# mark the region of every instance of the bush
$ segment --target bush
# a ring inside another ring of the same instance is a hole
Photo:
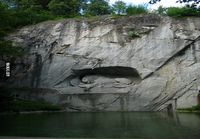
[[[16,100],[18,101],[14,101],[12,104],[11,110],[15,112],[24,111],[42,111],[40,110],[45,111],[53,111],[62,110],[62,107],[57,105],[54,105],[50,103],[42,101],[36,101],[20,100]]]
[[[189,108],[184,108],[178,109],[178,111],[183,112],[200,112],[200,105],[196,105],[198,106],[194,106]]]
[[[10,58],[15,58],[23,56],[23,49],[20,47],[18,47],[12,46],[12,42],[10,41],[0,40],[0,54],[2,57],[6,57],[8,59],[0,59],[1,60],[5,60],[3,61],[8,60],[12,59]]]
[[[148,13],[147,7],[143,5],[129,5],[126,10],[127,15],[131,15],[144,14]]]
[[[167,14],[168,16],[177,17],[194,16],[200,16],[200,11],[194,8],[186,7],[179,8],[177,7],[171,7],[167,9]]]
[[[140,36],[137,32],[133,31],[129,31],[128,34],[128,36],[132,39],[136,38],[140,38]]]
[[[165,8],[161,6],[160,5],[156,11],[156,13],[160,14],[161,15],[166,15],[167,8]]]
[[[62,1],[58,0],[52,0],[48,5],[49,10],[53,13],[52,14],[60,16],[65,16],[67,13],[67,8],[68,8],[66,4]]]
[[[13,101],[13,97],[10,92],[6,88],[1,86],[0,89],[0,112],[8,111],[12,108],[11,107]]]
[[[114,13],[119,14],[117,15],[121,15],[125,14],[126,8],[126,3],[120,0],[119,0],[115,2],[115,5],[114,3],[112,8],[114,9],[112,9]]]
[[[48,102],[43,101],[39,101],[23,100],[15,98],[13,94],[11,93],[12,91],[13,90],[5,87],[0,87],[0,112],[12,112],[29,111],[56,111],[64,109],[61,106],[52,104]]]
[[[31,9],[27,9],[25,10],[21,10],[14,13],[14,19],[13,17],[11,26],[15,27],[19,27],[31,24],[35,24],[43,21],[50,20],[56,18],[53,15],[46,11],[42,11],[38,12]]]
[[[21,27],[27,25],[33,24],[48,20],[54,19],[57,18],[48,11],[42,10],[41,7],[37,7],[37,6],[24,9],[22,8],[20,9],[10,8],[4,4],[3,5],[0,1],[0,20],[1,18],[0,27],[0,39],[5,36],[11,31],[15,30],[16,28]]]

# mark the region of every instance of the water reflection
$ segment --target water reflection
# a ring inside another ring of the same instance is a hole
[[[200,138],[200,115],[196,114],[174,114],[170,115],[166,113],[147,113],[125,112],[112,112],[108,113],[65,113],[43,114],[14,115],[4,116],[0,116],[0,136],[29,136],[52,137],[92,137],[101,138],[99,137],[108,138],[150,138],[175,139]]]

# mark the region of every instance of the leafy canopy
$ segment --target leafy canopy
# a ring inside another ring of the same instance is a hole
[[[90,0],[90,2],[87,7],[85,11],[85,14],[88,15],[88,14],[94,16],[103,15],[110,14],[111,12],[111,7],[109,5],[108,0]]]
[[[116,1],[113,5],[113,11],[117,13],[119,15],[120,14],[124,14],[126,11],[126,7],[127,9],[126,4],[126,3],[120,0]]]

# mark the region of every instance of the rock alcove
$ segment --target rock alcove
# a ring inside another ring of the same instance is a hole
[[[79,86],[80,88],[84,88],[85,91],[89,91],[90,89],[95,87],[104,88],[124,88],[140,83],[141,79],[140,75],[139,75],[137,70],[133,68],[129,67],[114,66],[112,67],[100,67],[92,69],[73,69],[74,77],[74,78],[70,80],[70,85],[73,86]]]

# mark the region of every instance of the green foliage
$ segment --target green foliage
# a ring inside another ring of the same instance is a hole
[[[126,3],[120,0],[116,1],[113,5],[113,11],[119,15],[121,14],[125,14],[126,12]]]
[[[19,57],[23,55],[23,49],[21,47],[17,48],[13,46],[12,47],[12,42],[10,41],[0,41],[0,52],[1,58],[5,57],[5,59],[8,59],[15,58]]]
[[[6,61],[10,61],[22,55],[22,48],[18,47],[16,47],[12,46],[12,43],[13,42],[4,40],[4,38],[9,32],[13,30],[17,27],[14,19],[16,19],[17,18],[15,12],[12,10],[8,8],[8,6],[2,3],[0,3],[0,16],[1,20],[0,25],[0,61],[1,63]],[[5,68],[0,65],[0,70],[5,72],[6,71],[1,68]],[[2,71],[0,76],[2,80]]]
[[[7,111],[11,109],[11,106],[13,101],[13,97],[9,91],[5,88],[4,87],[0,87],[0,112]]]
[[[18,46],[18,47],[13,46],[12,43],[13,42],[2,40],[0,40],[0,64],[1,62],[0,69],[0,82],[2,81],[4,82],[7,78],[5,74],[6,69],[5,69],[6,67],[5,66],[6,62],[10,62],[12,66],[11,70],[13,67],[14,69],[14,64],[15,60],[23,55],[23,50],[22,48]]]
[[[198,106],[194,106],[189,108],[181,108],[177,110],[180,112],[200,112],[200,105],[196,105]]]
[[[94,16],[103,15],[110,14],[111,12],[111,8],[108,3],[108,1],[104,0],[90,0],[90,3],[87,7],[84,13],[86,16],[90,15]]]
[[[0,73],[1,81],[6,79],[5,76],[5,62],[10,62],[12,65],[13,66],[14,61],[19,57],[23,55],[23,50],[21,47],[17,46],[13,46],[11,41],[8,41],[4,40],[4,37],[9,33],[19,27],[30,24],[34,24],[39,22],[55,18],[47,12],[46,11],[42,11],[41,8],[34,6],[24,9],[25,8],[19,9],[11,8],[7,5],[3,3],[0,2],[0,20],[1,18],[0,27],[0,63],[1,61],[0,70],[1,71]]]
[[[41,9],[41,7],[34,6],[27,8],[21,8],[17,9],[13,8],[10,8],[6,5],[0,2],[0,16],[1,20],[0,25],[0,39],[2,39],[2,37],[6,36],[6,34],[15,29],[18,27],[25,26],[23,25],[34,24],[43,21],[52,19],[56,18],[54,16],[49,13],[51,12],[46,11]]]
[[[80,0],[73,0],[69,1],[61,0],[52,0],[48,5],[49,10],[55,15],[60,16],[69,17],[73,17],[79,15],[79,13],[81,5]]]
[[[55,15],[66,15],[67,13],[67,8],[68,8],[66,4],[62,1],[58,0],[52,0],[48,5],[49,10]]]
[[[0,24],[0,39],[6,35],[8,31],[10,31],[12,27],[10,26],[12,17],[12,13],[8,11],[8,6],[2,3],[0,3],[0,21],[1,19]]]
[[[193,8],[187,7],[180,8],[176,7],[171,7],[167,9],[167,14],[168,16],[177,17],[194,16],[200,16],[200,11]]]
[[[128,33],[128,35],[131,39],[138,38],[141,36],[136,32],[134,30],[130,30]]]
[[[12,26],[21,27],[27,25],[34,24],[44,21],[48,20],[55,19],[55,16],[51,15],[48,11],[43,11],[37,12],[37,10],[30,9],[26,9],[24,10],[20,10],[16,12],[15,11],[15,16],[12,21],[13,21],[12,24]]]
[[[50,103],[43,101],[36,101],[20,100],[16,100],[18,101],[14,101],[12,104],[11,108],[12,108],[11,110],[15,112],[24,111],[55,111],[62,110],[62,107],[57,105],[54,105]]]
[[[131,15],[144,14],[148,13],[147,7],[146,7],[143,5],[129,5],[126,10],[127,15]]]
[[[167,8],[165,8],[161,6],[160,5],[156,11],[156,13],[157,13],[161,15],[165,15],[166,14]]]
[[[24,100],[16,99],[12,93],[11,94],[12,90],[5,87],[1,87],[0,90],[0,112],[12,112],[29,111],[53,111],[62,110],[63,108],[61,106],[52,104],[48,102],[42,101],[36,101]]]

